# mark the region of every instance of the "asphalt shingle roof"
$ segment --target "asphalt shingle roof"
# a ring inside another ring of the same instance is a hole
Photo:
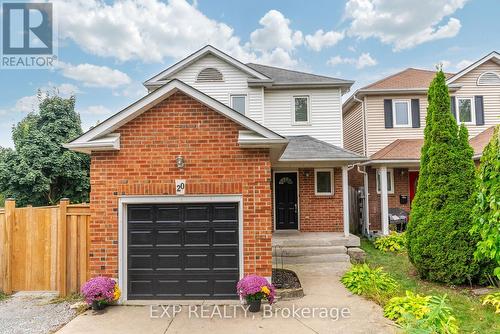
[[[307,84],[342,84],[349,85],[353,84],[353,81],[318,75],[296,71],[279,68],[270,66],[251,63],[247,63],[246,65],[254,70],[259,72],[272,79],[275,84],[300,84],[298,83]]]
[[[356,160],[365,160],[364,157],[348,150],[336,146],[306,135],[301,136],[291,136],[286,138],[290,141],[289,142],[279,160],[282,161],[312,161],[316,160],[320,161],[337,160],[343,161]]]
[[[363,90],[393,89],[406,89],[427,88],[436,74],[436,71],[417,69],[413,68],[409,68],[402,71],[389,76],[382,79],[360,89]],[[447,78],[448,78],[454,75],[451,73],[445,73]]]

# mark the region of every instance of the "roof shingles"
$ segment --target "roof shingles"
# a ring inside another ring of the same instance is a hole
[[[290,141],[279,159],[281,161],[326,161],[330,160],[335,161],[352,161],[365,160],[367,159],[355,153],[306,135],[300,136],[291,136],[286,138]]]
[[[436,74],[436,71],[418,69],[413,68],[409,68],[402,71],[382,79],[360,89],[363,90],[372,90],[395,89],[410,89],[427,88]],[[446,77],[448,78],[452,76],[452,73],[445,73]]]

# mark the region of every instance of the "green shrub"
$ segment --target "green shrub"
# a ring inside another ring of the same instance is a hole
[[[500,314],[500,292],[495,292],[497,293],[489,294],[483,298],[483,305],[491,305],[495,307],[496,311],[495,313]]]
[[[473,207],[473,194],[475,187],[475,167],[472,159],[473,151],[468,142],[467,128],[463,125],[458,128],[457,123],[450,111],[450,99],[444,73],[439,71],[429,87],[428,96],[429,101],[420,166],[420,173],[416,194],[412,204],[412,209],[407,231],[407,249],[409,257],[421,278],[449,284],[460,284],[478,281],[480,267],[473,257],[478,237],[469,233],[472,226],[471,208]]]
[[[489,143],[484,149],[479,170],[477,190],[475,197],[475,203],[473,211],[473,226],[471,230],[471,234],[479,234],[479,240],[474,256],[479,260],[491,262],[494,266],[493,273],[499,280],[500,278],[500,195],[500,126],[497,126]]]
[[[459,329],[456,318],[453,315],[452,310],[446,303],[446,295],[441,297],[437,296],[431,296],[428,305],[429,310],[422,318],[418,319],[409,313],[403,316],[402,327],[406,333],[415,334],[459,334]]]
[[[403,297],[395,297],[391,298],[384,308],[384,316],[401,324],[404,320],[405,315],[409,314],[416,319],[422,319],[430,310],[428,305],[431,298],[431,296],[421,296],[410,291],[406,291],[406,295]]]
[[[357,265],[353,265],[349,271],[345,273],[341,279],[341,282],[345,285],[347,289],[356,294],[365,296],[380,304],[384,303],[388,298],[390,294],[398,288],[398,283],[380,267],[376,268],[372,268],[365,264],[361,264]]]
[[[406,247],[406,232],[400,233],[393,231],[388,235],[379,237],[374,240],[374,247],[385,252],[389,251],[394,252],[398,252],[402,250]]]

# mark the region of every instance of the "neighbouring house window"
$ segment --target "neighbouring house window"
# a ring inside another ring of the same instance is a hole
[[[457,98],[457,119],[458,123],[473,123],[474,112],[473,111],[474,106],[472,98]]]
[[[310,121],[309,108],[309,97],[307,96],[294,96],[293,99],[293,103],[294,111],[293,109],[294,117],[294,124],[308,124]]]
[[[231,108],[244,115],[246,111],[246,95],[231,95]]]
[[[332,195],[334,191],[333,190],[333,169],[316,169],[315,172],[315,194],[318,195]]]
[[[411,127],[411,116],[410,101],[408,100],[394,100],[393,103],[393,112],[394,126],[397,127]]]
[[[393,194],[394,192],[394,186],[393,169],[387,169],[387,190],[389,194]],[[380,176],[381,178],[380,169],[377,169],[376,178],[376,183],[377,193],[379,194],[381,193],[381,189],[380,185],[381,183]]]

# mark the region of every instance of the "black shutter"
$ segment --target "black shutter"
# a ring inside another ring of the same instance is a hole
[[[454,118],[457,119],[456,110],[455,97],[453,96],[450,97],[451,103],[451,112]]]
[[[412,127],[415,128],[419,128],[420,126],[420,116],[419,99],[412,99],[411,102],[411,107],[412,123]]]
[[[483,100],[483,96],[475,96],[475,109],[476,125],[484,125],[484,111]]]
[[[384,114],[385,124],[385,128],[393,128],[393,117],[392,104],[392,100],[390,99],[384,99]]]

